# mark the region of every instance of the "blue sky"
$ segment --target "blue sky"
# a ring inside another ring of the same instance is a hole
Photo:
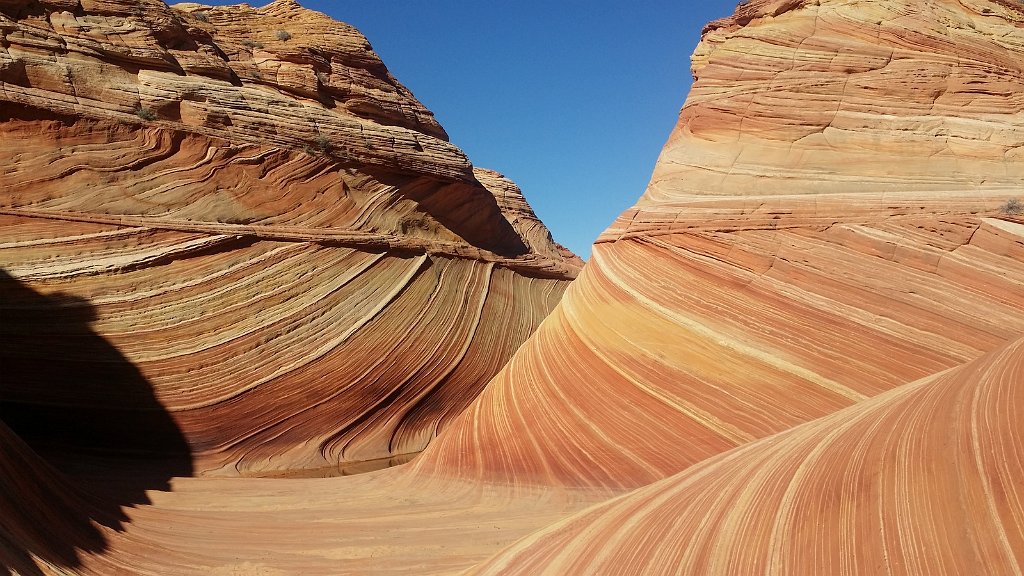
[[[400,0],[339,1],[299,0],[303,5],[355,26],[366,36],[392,73],[432,110],[455,144],[463,149],[475,165],[496,170],[513,179],[557,240],[585,258],[594,239],[641,195],[690,86],[689,58],[705,22],[731,14],[737,0],[654,0],[638,4],[603,0],[491,2]]]

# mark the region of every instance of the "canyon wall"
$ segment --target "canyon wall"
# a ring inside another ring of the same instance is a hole
[[[76,572],[154,574],[321,573],[384,574],[749,573],[908,574],[1019,573],[1024,564],[1021,411],[1024,407],[1024,219],[1010,200],[1022,197],[1024,10],[1011,0],[753,0],[707,28],[693,58],[694,86],[643,196],[598,239],[589,262],[551,313],[464,411],[447,411],[442,432],[408,465],[347,478],[273,479],[175,477],[135,501],[121,525],[104,525],[102,546],[83,543],[67,566]],[[530,256],[501,243],[477,248],[486,262],[519,275],[529,261],[532,284],[573,263],[537,226],[510,183],[477,169],[473,179],[486,189]],[[43,564],[61,556],[32,549],[28,560]],[[459,227],[433,221],[424,227],[443,236]],[[464,315],[466,308],[445,304],[437,310]],[[88,478],[109,478],[111,473],[92,470]],[[93,230],[104,239],[122,230]]]
[[[28,442],[56,448],[132,452],[134,439],[157,436],[155,420],[181,432],[147,444],[147,450],[191,457],[193,473],[263,475],[395,457],[418,452],[471,401],[554,305],[583,262],[553,241],[515,185],[495,172],[474,168],[425,107],[391,75],[358,30],[285,0],[261,8],[178,6],[151,1],[0,2],[0,189],[0,262],[4,275],[4,379],[0,401],[3,419]]]
[[[1024,193],[1024,6],[1010,1],[754,1],[707,27],[693,57],[694,86],[643,197],[600,237],[586,268],[555,311],[460,420],[414,466],[425,472],[531,484],[608,487],[634,491],[534,532],[470,571],[481,574],[693,573],[698,574],[894,574],[1019,573],[1024,562],[1021,419],[1024,372],[1024,217],[1014,201]]]

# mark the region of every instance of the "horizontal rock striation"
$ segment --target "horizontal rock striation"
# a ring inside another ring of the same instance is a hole
[[[1024,143],[1020,110],[1024,108],[1023,7],[1012,0],[807,2],[799,0],[754,0],[740,7],[735,15],[709,24],[692,58],[695,81],[676,127],[664,149],[639,208],[688,196],[751,196],[834,193],[899,195],[911,191],[947,192],[967,189],[988,195],[1017,194],[1024,177]]]

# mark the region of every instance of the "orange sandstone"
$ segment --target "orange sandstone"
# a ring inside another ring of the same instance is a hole
[[[122,420],[121,438],[150,435],[153,423],[135,413],[164,413],[181,434],[167,451],[190,457],[195,474],[264,475],[416,454],[473,398],[554,305],[582,262],[553,241],[514,185],[491,172],[475,169],[423,106],[390,74],[358,30],[284,0],[259,8],[240,6],[219,8],[114,0],[81,2],[80,8],[53,2],[0,2],[0,189],[0,264],[7,275],[5,345],[4,418],[28,440],[51,441],[45,430],[71,426],[63,448],[129,450],[106,423]],[[87,325],[86,335],[53,337],[55,326]],[[108,343],[117,354],[97,354]]]
[[[644,196],[598,239],[592,258],[566,295],[474,401],[438,393],[440,434],[412,464],[350,478],[296,479],[174,478],[135,501],[123,525],[105,526],[103,546],[81,545],[74,561],[58,565],[82,573],[185,574],[282,573],[746,573],[953,574],[971,570],[1014,575],[1023,563],[1020,424],[1024,299],[1024,219],[998,211],[1022,182],[1024,11],[1010,0],[753,0],[707,28],[692,60],[696,82]],[[363,146],[341,121],[327,135],[361,162],[343,172],[353,206],[304,204],[268,221],[191,222],[210,208],[175,186],[99,197],[105,207],[81,216],[85,193],[38,199],[12,210],[11,242],[49,262],[41,269],[103,275],[123,259],[142,269],[161,255],[250,238],[243,256],[195,269],[181,292],[241,265],[287,258],[353,258],[401,284],[417,258],[432,257],[431,274],[472,288],[480,265],[499,268],[534,291],[574,263],[537,225],[512,185],[457,158],[422,113],[396,114],[389,106],[397,91],[337,115],[349,120],[398,134],[414,131],[420,147],[401,148],[402,161]],[[413,421],[415,395],[385,397],[378,412],[336,443],[322,443],[321,426],[283,427],[256,441],[240,440],[228,462],[274,462],[275,442],[311,433],[331,455],[420,436],[395,424]],[[454,182],[454,194],[494,201],[509,228],[497,240],[473,243],[474,214],[446,217],[437,181]],[[243,175],[271,147],[301,146],[302,139],[267,137],[256,151],[193,157],[200,173],[208,162]],[[47,231],[34,210],[75,213],[92,226],[82,240]],[[301,189],[321,172],[302,172],[320,156],[295,160],[283,151],[282,163],[261,173]],[[244,361],[287,364],[317,348],[320,331],[311,330],[271,353]],[[210,151],[266,119],[239,122],[187,132]],[[135,214],[161,220],[118,220],[152,193],[175,199],[173,214]],[[284,292],[316,273],[290,263],[266,272],[268,285]],[[225,42],[230,72],[244,77],[247,53],[273,50],[270,37],[251,45]],[[411,302],[437,299],[436,318],[464,317],[467,311],[427,283]],[[389,305],[385,333],[419,325],[418,307]],[[191,26],[211,33],[232,22],[232,13],[184,5],[181,12],[209,14]],[[106,256],[84,260],[41,246],[99,242]],[[56,556],[7,530],[25,561],[45,566]],[[100,316],[95,329],[133,361],[139,332],[119,342]],[[308,403],[272,386],[263,410]],[[241,313],[218,324],[210,339],[260,321]],[[194,388],[155,388],[157,402],[171,407]],[[123,174],[114,154],[83,185]],[[151,180],[163,182],[185,168],[163,169],[157,152]],[[130,300],[130,282],[98,304]],[[89,468],[77,477],[88,484],[111,474]],[[322,213],[352,224],[311,226]],[[316,315],[345,313],[326,301]],[[290,254],[296,244],[328,254]],[[436,365],[425,361],[415,372],[436,375]],[[31,265],[16,274],[37,286]],[[374,369],[409,370],[383,359]],[[370,277],[356,273],[335,292]],[[278,1],[262,13],[293,10]],[[69,159],[61,174],[83,172]],[[131,51],[156,63],[162,55]],[[281,296],[282,307],[302,295]],[[436,345],[451,351],[451,336]]]

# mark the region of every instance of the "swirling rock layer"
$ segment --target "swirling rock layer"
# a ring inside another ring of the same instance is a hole
[[[0,185],[0,265],[4,270],[4,379],[0,401],[5,421],[28,441],[60,449],[136,450],[132,439],[154,436],[153,414],[166,411],[181,435],[145,448],[189,454],[196,473],[262,474],[322,468],[419,452],[470,401],[554,305],[582,262],[553,241],[514,185],[493,172],[475,170],[427,111],[386,69],[357,30],[284,0],[256,9],[243,6],[219,9],[146,2],[0,2]],[[50,430],[76,430],[60,438]]]
[[[557,308],[474,404],[416,466],[434,473],[548,484],[634,489],[734,447],[833,412],[900,385],[966,362],[1024,333],[1024,226],[1005,219],[952,216],[897,217],[817,228],[722,230],[704,216],[702,225],[684,233],[638,236],[596,244],[590,262]]]
[[[981,359],[936,376],[904,386],[818,420],[710,459],[667,479],[577,515],[530,536],[474,570],[473,574],[604,574],[609,573],[780,574],[1012,574],[1020,571],[1024,555],[1024,519],[1021,515],[1019,479],[1024,470],[1024,385],[1024,340],[1018,340]]]
[[[1024,562],[1021,422],[1024,340],[1024,222],[1008,200],[1020,194],[1024,107],[1020,92],[1024,15],[1014,1],[907,0],[902,2],[754,0],[708,28],[693,60],[697,81],[645,195],[598,240],[591,260],[552,312],[480,394],[411,464],[351,478],[307,479],[182,478],[149,495],[150,505],[129,509],[122,531],[105,530],[105,549],[81,553],[73,569],[87,573],[596,573],[774,573],[896,574],[1019,573]],[[486,186],[525,246],[548,245],[508,185],[479,170],[475,179]],[[508,266],[510,256],[490,250],[485,260]],[[89,470],[86,481],[110,477],[103,470]]]
[[[1000,206],[1021,193],[1024,102],[1020,85],[1024,48],[1024,14],[1014,2],[838,2],[761,1],[743,4],[733,17],[710,24],[693,57],[694,86],[643,197],[600,237],[586,269],[553,314],[419,466],[441,474],[482,473],[486,478],[613,487],[638,487],[733,447],[827,414],[892,388],[970,360],[1020,335],[1024,328],[1022,228],[1019,214],[1000,213]],[[923,78],[943,86],[934,104],[917,105],[916,83]],[[936,145],[964,147],[963,152],[936,156]],[[817,101],[834,102],[828,115],[819,115]],[[869,92],[852,90],[859,83],[873,86]],[[873,66],[880,50],[890,57]]]
[[[1020,195],[1024,104],[1020,91],[1024,13],[1014,2],[845,2],[755,1],[739,7],[734,17],[711,24],[693,57],[696,82],[644,196],[600,238],[584,273],[536,334],[481,397],[416,466],[437,475],[458,468],[494,480],[637,490],[525,537],[470,573],[918,574],[1019,573],[1024,560],[1021,428],[1024,222],[1009,200]],[[522,426],[529,416],[551,405],[540,425]],[[524,441],[510,444],[508,430],[528,431]]]

